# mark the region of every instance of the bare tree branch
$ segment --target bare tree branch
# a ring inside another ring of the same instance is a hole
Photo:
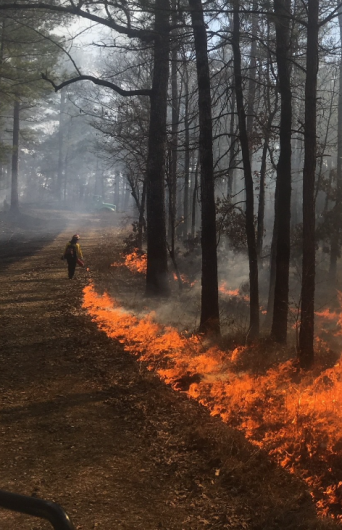
[[[87,75],[81,75],[77,77],[67,80],[57,85],[52,80],[47,77],[47,75],[42,73],[41,75],[43,79],[47,81],[52,85],[56,92],[60,90],[64,87],[79,81],[84,81],[88,80],[97,85],[103,86],[109,88],[122,96],[152,96],[152,89],[147,89],[125,90],[114,84],[108,81],[102,80],[93,76]]]
[[[78,16],[108,27],[120,33],[132,38],[137,38],[141,40],[150,41],[154,39],[157,35],[153,30],[137,29],[130,27],[117,24],[113,18],[107,19],[90,12],[81,9],[83,2],[79,2],[76,6],[74,2],[70,1],[70,6],[66,6],[56,5],[38,1],[36,2],[19,3],[19,2],[0,3],[0,10],[19,10],[17,9],[25,10],[40,9],[57,12],[63,14],[68,14]]]
[[[320,27],[324,25],[331,20],[339,15],[339,10],[341,9],[342,5],[341,1],[332,12],[324,19],[319,23],[319,27]]]

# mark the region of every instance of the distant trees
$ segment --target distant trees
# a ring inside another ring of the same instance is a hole
[[[21,111],[34,107],[37,103],[48,91],[48,86],[42,81],[40,71],[56,63],[59,49],[50,42],[49,35],[53,25],[35,14],[26,14],[22,11],[16,14],[2,16],[1,34],[0,90],[5,108],[13,108],[12,143],[11,183],[11,199],[10,208],[13,213],[18,212],[19,206],[18,183],[20,129],[20,117]]]
[[[169,292],[167,265],[166,233],[164,195],[164,179],[166,136],[166,124],[169,54],[170,47],[169,40],[169,27],[170,7],[167,0],[156,0],[155,5],[151,7],[150,14],[154,14],[152,24],[147,16],[135,17],[135,10],[139,6],[119,6],[110,8],[106,5],[103,14],[99,7],[89,4],[83,9],[73,3],[62,5],[39,4],[39,9],[46,9],[63,14],[79,16],[98,23],[132,39],[138,39],[142,42],[153,42],[153,65],[152,84],[151,89],[126,90],[121,88],[115,83],[103,80],[95,76],[87,75],[81,75],[78,70],[76,77],[57,85],[50,79],[51,84],[58,90],[77,81],[89,80],[96,84],[109,88],[123,96],[145,95],[150,97],[150,116],[147,163],[147,221],[149,228],[147,235],[148,257],[147,261],[146,292],[147,296],[168,296]],[[38,6],[34,3],[27,3],[20,7],[27,9],[33,9]],[[17,4],[11,7],[19,8]]]

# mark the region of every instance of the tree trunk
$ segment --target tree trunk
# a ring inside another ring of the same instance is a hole
[[[267,85],[265,97],[265,101],[266,111],[268,116],[266,125],[264,129],[264,142],[261,161],[260,172],[259,197],[257,227],[257,252],[259,263],[263,263],[261,261],[263,248],[264,230],[265,206],[266,171],[267,169],[267,156],[271,134],[271,129],[274,117],[276,115],[278,107],[278,99],[276,93],[273,110],[271,110],[271,104],[270,89],[271,85],[270,74],[270,60],[267,65],[267,70],[266,83]],[[267,30],[267,35],[269,39],[269,24]],[[272,297],[272,305],[274,299]],[[272,314],[273,316],[273,309]]]
[[[13,118],[13,132],[12,155],[12,169],[11,192],[11,200],[10,211],[15,214],[19,212],[19,204],[18,181],[19,155],[19,142],[20,120],[20,105],[17,99],[14,101]]]
[[[171,93],[172,107],[171,118],[172,122],[171,127],[171,160],[169,172],[170,176],[170,184],[169,188],[170,198],[170,235],[171,243],[170,247],[171,257],[174,261],[175,257],[175,234],[177,210],[177,173],[178,151],[178,129],[179,115],[178,92],[177,60],[178,58],[178,41],[173,42],[171,55],[172,59],[171,64]],[[175,2],[173,0],[172,21],[174,26],[177,22]]]
[[[337,155],[336,178],[336,200],[334,208],[333,221],[333,233],[331,239],[330,266],[329,274],[331,283],[336,283],[337,259],[339,255],[339,238],[341,222],[342,194],[342,59],[340,59],[339,72],[339,85],[338,108],[337,140]],[[340,7],[338,18],[340,31],[340,46],[342,51],[342,12]]]
[[[264,228],[265,206],[265,187],[266,171],[267,163],[266,165],[268,147],[269,145],[269,136],[268,131],[266,131],[264,144],[262,154],[260,171],[259,194],[258,210],[257,223],[257,254],[259,262],[261,262],[264,234]]]
[[[232,43],[234,60],[234,69],[236,100],[239,126],[239,133],[244,171],[246,195],[246,226],[249,266],[250,292],[250,325],[248,333],[248,340],[251,341],[257,338],[259,334],[259,302],[258,269],[256,242],[254,224],[254,198],[253,183],[249,151],[248,137],[246,125],[246,117],[244,107],[242,85],[241,63],[240,40],[239,1],[234,0],[233,29]]]
[[[60,103],[59,118],[58,141],[58,158],[57,179],[57,200],[62,202],[63,190],[63,118],[65,103],[65,90],[63,89],[61,90]]]
[[[287,331],[289,280],[290,240],[291,196],[291,136],[292,114],[292,96],[290,82],[289,44],[290,40],[290,21],[289,16],[291,8],[291,0],[274,0],[274,10],[276,17],[276,52],[278,71],[279,90],[281,98],[280,139],[280,153],[277,168],[277,184],[278,190],[275,207],[275,215],[277,227],[275,283],[273,318],[271,334],[275,341],[286,344],[287,338]]]
[[[270,275],[269,284],[268,301],[266,319],[265,317],[264,325],[266,329],[271,328],[273,319],[274,299],[275,284],[276,268],[276,243],[278,239],[278,235],[277,218],[275,217],[274,221],[272,238],[270,260]],[[275,199],[275,204],[277,203],[277,199],[278,193],[276,184]]]
[[[248,73],[248,87],[247,110],[246,125],[247,129],[247,133],[249,141],[250,159],[252,159],[252,145],[254,118],[254,109],[256,86],[256,67],[257,39],[258,21],[258,17],[256,13],[252,13],[251,39],[252,38],[250,50],[250,61]],[[258,2],[255,0],[253,0],[253,12],[257,9]]]
[[[314,200],[317,140],[316,135],[317,88],[318,56],[318,22],[319,0],[308,0],[308,15],[307,38],[305,97],[304,147],[305,151],[303,175],[303,254],[302,277],[301,306],[301,320],[299,338],[299,360],[302,368],[309,368],[314,360],[314,305],[315,283],[315,207]]]
[[[146,228],[145,215],[146,189],[146,177],[143,181],[142,189],[140,198],[139,189],[134,180],[127,177],[127,180],[131,189],[131,195],[133,198],[139,214],[138,220],[137,233],[137,247],[140,252],[142,249],[143,236],[143,232]]]
[[[169,0],[156,0],[155,7],[155,27],[156,35],[154,43],[154,62],[150,115],[150,121],[148,145],[147,176],[147,258],[146,291],[146,296],[168,296],[170,291],[168,277],[165,208],[164,183],[165,160],[167,96],[169,69],[169,54],[170,48],[168,31],[169,27]]]
[[[235,135],[235,88],[233,88],[231,96],[231,110],[230,117],[229,134],[230,138],[229,155],[228,175],[227,182],[227,195],[231,200],[233,195],[234,169],[236,162],[236,147],[237,139]]]
[[[190,135],[189,112],[189,87],[187,66],[184,60],[185,76],[186,79],[185,84],[185,92],[184,96],[185,100],[184,105],[184,127],[185,143],[184,148],[185,152],[184,157],[184,195],[183,199],[184,203],[184,210],[183,237],[186,238],[188,237],[189,227],[189,193],[190,171]]]
[[[191,225],[191,237],[195,239],[196,231],[196,224],[197,204],[198,182],[198,162],[197,160],[196,167],[194,177],[194,183],[192,193],[192,204]]]
[[[118,172],[115,174],[114,181],[114,197],[113,202],[116,206],[116,211],[119,211],[120,209],[120,178],[121,180],[120,172]]]
[[[5,42],[6,24],[6,18],[3,18],[1,25],[1,29],[0,50],[0,67],[3,63],[4,49]],[[0,185],[3,186],[3,182],[5,181],[4,176],[4,161],[0,159]],[[0,140],[2,144],[2,130],[1,132]],[[2,79],[0,75],[0,86],[2,83]]]
[[[202,280],[201,303],[200,332],[220,334],[218,293],[217,251],[216,234],[216,215],[214,191],[213,155],[212,144],[212,125],[211,106],[210,77],[207,46],[207,37],[201,0],[189,0],[194,37],[196,54],[197,77],[198,81],[199,125],[200,134],[199,141],[199,146],[201,173],[201,217],[202,223],[201,232],[202,254]]]

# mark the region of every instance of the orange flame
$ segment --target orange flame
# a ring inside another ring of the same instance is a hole
[[[156,371],[160,378],[177,390],[182,390],[208,408],[212,415],[219,415],[222,420],[243,431],[250,441],[266,450],[270,456],[284,468],[305,480],[315,499],[319,514],[329,514],[338,520],[342,520],[341,502],[342,494],[342,482],[336,483],[334,463],[340,461],[342,456],[342,438],[341,434],[342,416],[342,364],[323,370],[318,376],[311,373],[301,373],[291,360],[270,369],[264,374],[257,376],[240,370],[241,360],[254,353],[245,347],[239,347],[230,352],[224,352],[215,347],[207,348],[198,335],[186,337],[171,327],[164,327],[155,322],[153,312],[139,319],[123,309],[106,294],[98,296],[92,284],[85,288],[83,305],[100,328],[110,337],[124,344],[125,349],[147,363],[148,369]]]
[[[249,302],[249,297],[248,295],[244,295],[240,293],[239,289],[232,290],[227,288],[227,282],[223,281],[220,285],[219,288],[219,292],[224,295],[232,297],[238,297],[244,300]]]
[[[135,273],[139,273],[146,274],[147,268],[147,254],[142,254],[137,248],[133,252],[124,256],[124,262],[115,262],[110,265],[113,267],[119,267],[126,266],[131,272]],[[185,274],[180,274],[180,278],[183,284],[186,284],[192,287],[196,284],[196,280],[191,283]],[[173,273],[173,280],[178,281],[177,273]]]
[[[147,269],[147,255],[142,253],[136,248],[132,253],[124,256],[124,263],[115,262],[110,266],[114,267],[125,266],[132,272],[143,273],[145,274]]]
[[[191,282],[188,277],[184,274],[179,274],[180,279],[183,284],[185,284],[190,287],[194,287],[194,286],[197,282],[197,280],[195,280]],[[174,281],[178,281],[178,278],[176,273],[174,271],[172,276],[174,280]]]

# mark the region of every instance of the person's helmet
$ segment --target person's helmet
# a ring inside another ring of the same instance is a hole
[[[80,238],[81,237],[77,234],[76,234],[72,236],[72,239],[75,240],[79,240]]]

